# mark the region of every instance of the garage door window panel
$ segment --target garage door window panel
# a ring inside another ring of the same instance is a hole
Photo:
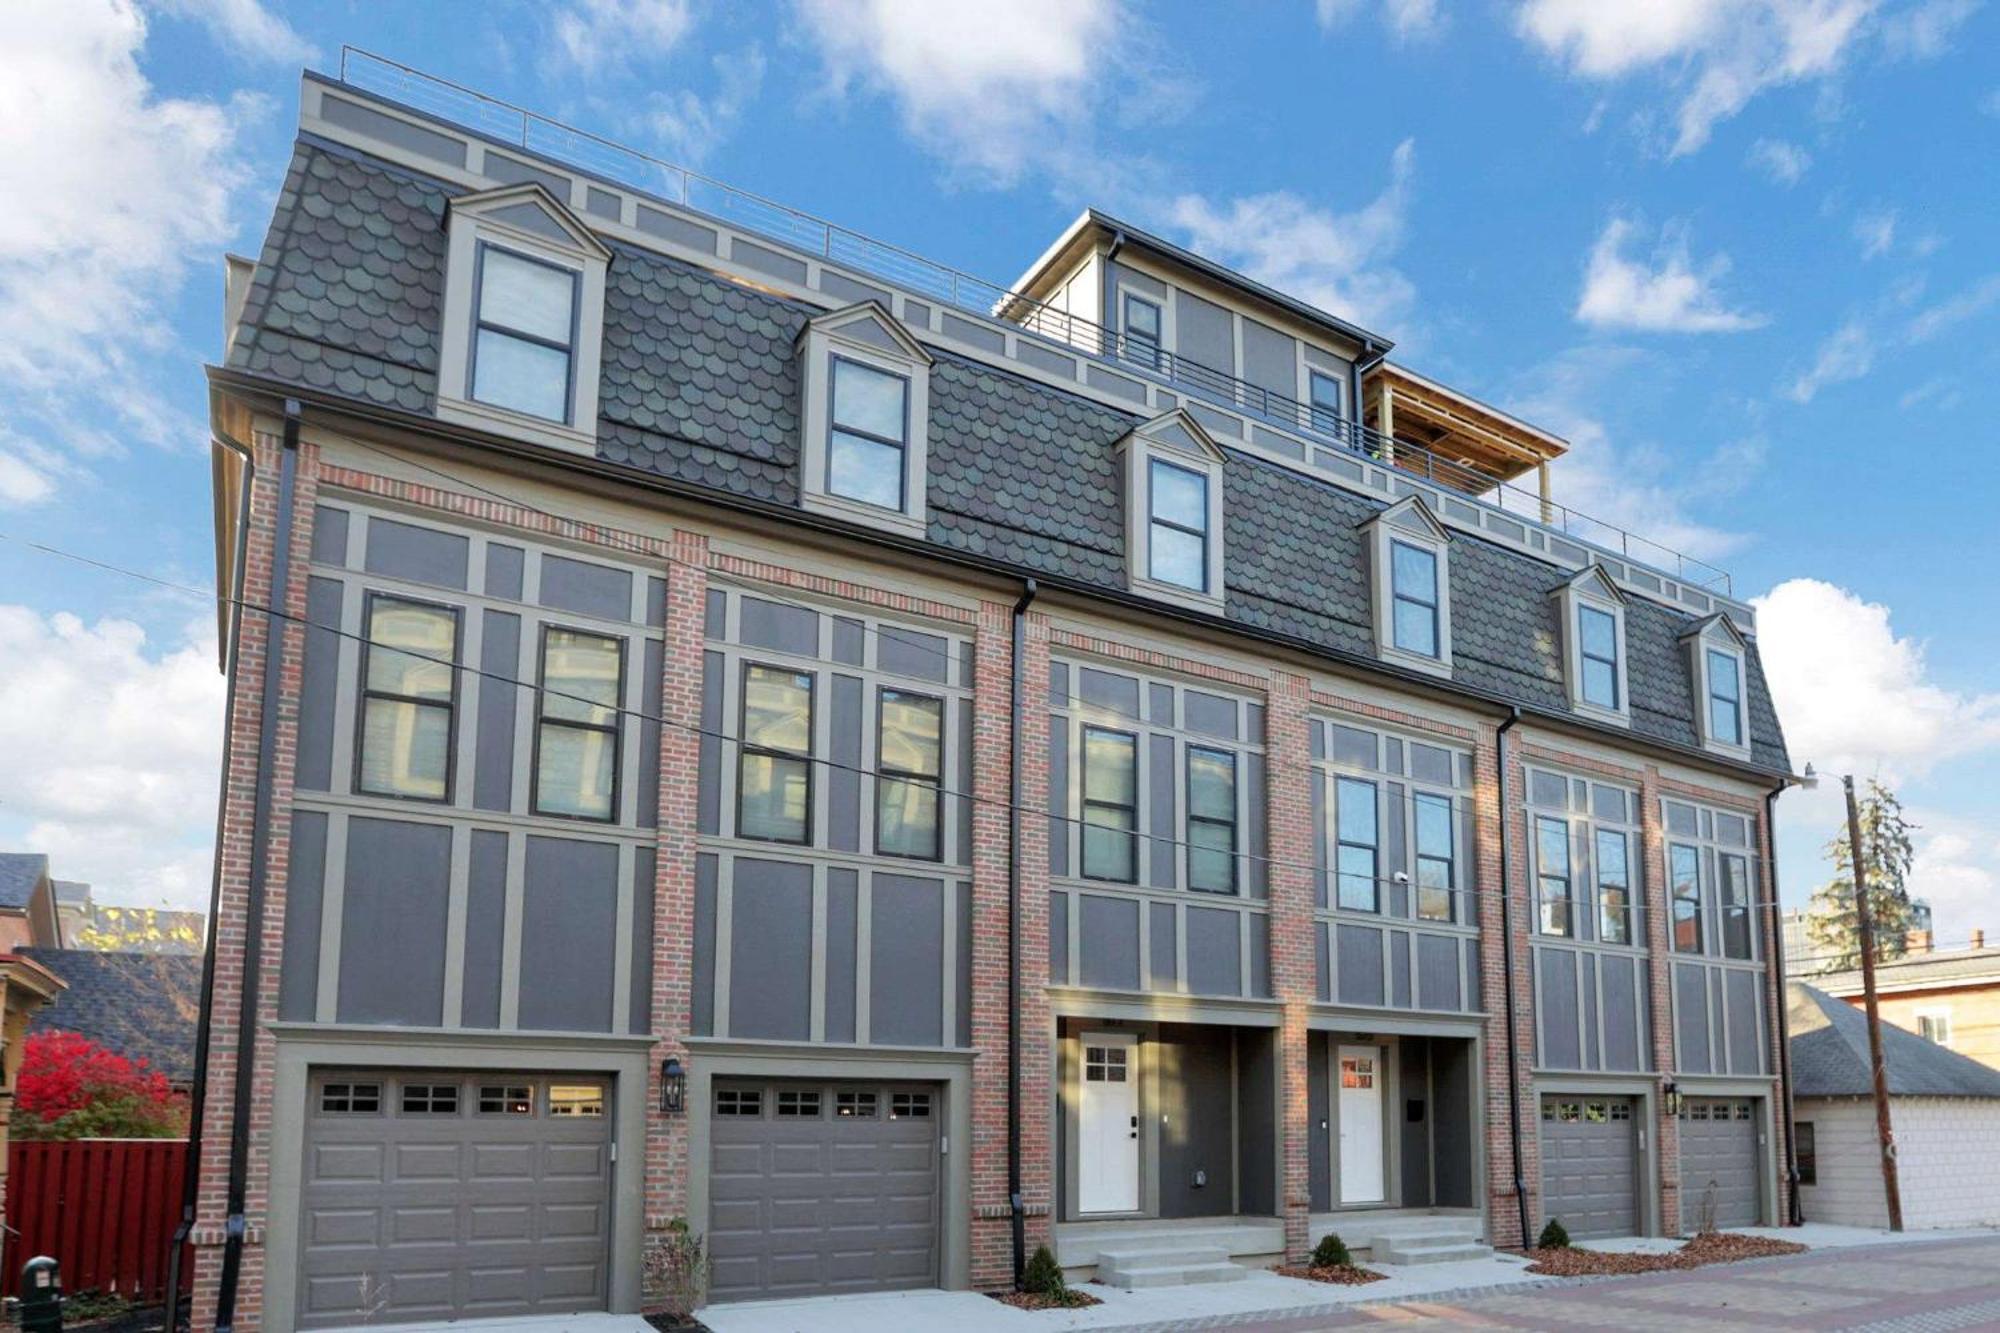
[[[406,1083],[400,1087],[399,1112],[403,1115],[445,1115],[456,1116],[460,1109],[460,1087],[456,1084]]]

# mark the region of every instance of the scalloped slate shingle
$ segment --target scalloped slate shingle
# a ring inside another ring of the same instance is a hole
[[[269,378],[427,416],[435,403],[448,186],[311,140],[299,143],[286,178],[228,364]],[[732,495],[785,506],[797,503],[800,423],[796,338],[812,311],[800,304],[652,252],[613,242],[607,282],[597,451],[606,461]],[[939,352],[931,379],[929,541],[1013,569],[1124,589],[1124,525],[1117,443],[1140,418],[989,366]],[[1275,464],[1231,452],[1225,465],[1226,617],[1238,624],[1363,657],[1374,650],[1362,524],[1381,504]],[[1566,709],[1556,602],[1548,596],[1563,570],[1463,533],[1451,547],[1454,679],[1544,711]],[[1635,598],[1626,620],[1633,732],[1665,741],[1695,745],[1691,689],[1679,636],[1696,618]],[[1783,742],[1754,647],[1747,669],[1754,759],[1768,768],[1786,767]]]

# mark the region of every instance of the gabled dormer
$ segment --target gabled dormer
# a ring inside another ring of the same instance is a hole
[[[1629,599],[1611,580],[1600,564],[1592,563],[1551,590],[1559,620],[1567,696],[1573,711],[1613,725],[1629,725],[1630,707],[1626,657],[1626,611]]]
[[[1225,455],[1201,425],[1183,409],[1176,409],[1137,426],[1115,445],[1123,475],[1126,515],[1128,587],[1147,596],[1202,610],[1221,611],[1224,605],[1223,484]]]
[[[1679,636],[1687,654],[1698,738],[1705,749],[1734,758],[1749,759],[1751,752],[1749,729],[1747,677],[1747,640],[1729,617],[1719,612],[1695,623]]]
[[[1420,496],[1414,494],[1379,512],[1359,526],[1367,541],[1373,621],[1378,656],[1399,665],[1447,677],[1451,674],[1450,533]]]
[[[800,500],[802,507],[913,536],[925,535],[929,375],[933,358],[878,302],[866,301],[821,315],[807,323],[799,335],[803,471]]]
[[[446,221],[448,239],[437,413],[440,418],[579,453],[594,454],[606,273],[611,253],[579,219],[540,184],[529,183],[465,195],[450,201]]]

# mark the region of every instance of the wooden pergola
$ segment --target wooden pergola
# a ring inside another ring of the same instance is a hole
[[[1568,450],[1568,441],[1393,363],[1384,360],[1368,372],[1363,382],[1363,424],[1380,435],[1387,460],[1469,494],[1477,494],[1535,471],[1545,515],[1550,503],[1548,463]],[[1396,457],[1397,443],[1420,446]]]

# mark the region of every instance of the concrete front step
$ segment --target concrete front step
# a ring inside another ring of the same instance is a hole
[[[1399,1235],[1378,1237],[1372,1248],[1372,1257],[1381,1264],[1414,1265],[1472,1260],[1490,1257],[1493,1252],[1491,1248],[1458,1234],[1440,1235]]]
[[[1226,1251],[1213,1247],[1164,1244],[1100,1250],[1097,1259],[1097,1282],[1128,1291],[1149,1288],[1240,1280],[1248,1275],[1248,1270],[1229,1261]]]

